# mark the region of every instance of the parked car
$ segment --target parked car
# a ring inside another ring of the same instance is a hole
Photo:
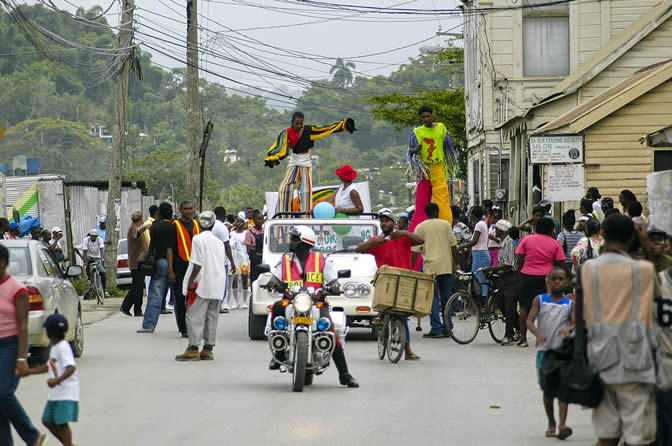
[[[84,331],[80,301],[80,297],[70,281],[71,278],[80,277],[84,271],[80,265],[70,265],[64,273],[47,248],[42,242],[30,240],[0,240],[9,250],[10,258],[8,273],[24,283],[28,291],[30,306],[28,321],[28,342],[30,346],[31,359],[36,356],[40,363],[45,363],[48,359],[50,342],[43,327],[44,322],[48,316],[56,312],[62,314],[68,319],[69,329],[66,335],[66,339],[70,344],[76,357],[80,357],[84,350]]]
[[[377,271],[375,259],[371,254],[356,253],[355,247],[362,242],[378,235],[381,229],[377,218],[363,216],[359,219],[294,219],[280,218],[268,220],[265,224],[262,263],[273,266],[279,263],[283,254],[289,251],[289,233],[291,228],[299,224],[306,225],[313,229],[317,237],[315,249],[326,256],[326,261],[334,264],[336,270],[351,270],[351,277],[339,279],[342,294],[338,296],[327,296],[332,311],[344,312],[349,327],[360,327],[373,330],[371,320],[379,314],[372,307],[374,289],[371,283]],[[268,281],[270,273],[263,273],[252,285],[252,294],[250,301],[248,319],[248,334],[251,340],[264,340],[268,314],[274,302],[280,297],[259,285]]]
[[[117,250],[117,287],[126,286],[130,286],[132,282],[132,278],[130,269],[128,267],[128,250],[127,239],[119,239]]]

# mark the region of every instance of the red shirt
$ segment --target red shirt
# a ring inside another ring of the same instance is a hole
[[[395,240],[387,240],[384,244],[376,245],[366,253],[374,255],[378,268],[384,265],[411,270],[411,250],[412,242],[406,237],[402,237]]]

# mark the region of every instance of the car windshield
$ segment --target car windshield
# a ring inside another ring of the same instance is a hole
[[[354,250],[357,245],[370,238],[378,235],[379,229],[377,225],[372,223],[359,223],[352,220],[344,224],[335,224],[327,223],[313,224],[301,222],[300,224],[308,226],[315,232],[317,240],[315,249],[321,252],[330,253],[341,250]],[[289,251],[289,233],[293,227],[299,224],[277,224],[271,226],[269,235],[270,251],[276,253],[284,253]]]
[[[117,254],[119,255],[124,255],[128,254],[127,239],[122,239],[118,241],[118,245]]]
[[[29,276],[32,272],[29,250],[27,247],[8,247],[9,253],[9,265],[7,271],[8,275],[19,276]]]

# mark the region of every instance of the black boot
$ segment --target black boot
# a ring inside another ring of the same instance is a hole
[[[285,352],[283,351],[281,352],[276,352],[271,360],[269,364],[269,370],[279,370],[282,364],[278,361],[285,361]]]
[[[344,352],[342,347],[337,345],[334,350],[332,357],[339,373],[339,380],[341,385],[344,385],[350,388],[355,388],[359,387],[358,382],[349,374],[347,364],[345,357]]]

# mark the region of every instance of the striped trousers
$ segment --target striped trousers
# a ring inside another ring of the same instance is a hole
[[[289,166],[280,187],[278,200],[279,206],[279,212],[294,212],[293,206],[294,192],[298,191],[299,207],[299,211],[311,213],[312,207],[312,167]]]

